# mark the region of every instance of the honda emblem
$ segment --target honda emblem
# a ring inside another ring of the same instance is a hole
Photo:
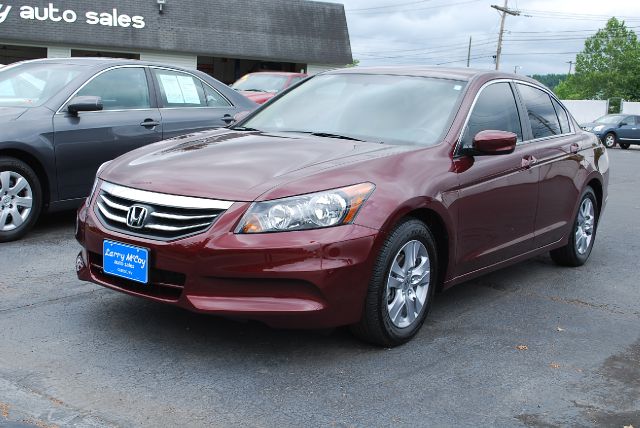
[[[148,212],[147,208],[139,205],[134,205],[129,208],[126,220],[129,227],[136,229],[141,229],[144,225]]]

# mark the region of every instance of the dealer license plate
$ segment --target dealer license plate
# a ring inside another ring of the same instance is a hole
[[[112,275],[144,284],[148,284],[148,256],[149,250],[144,248],[134,246],[113,241],[104,240],[103,245],[103,269],[106,274]]]

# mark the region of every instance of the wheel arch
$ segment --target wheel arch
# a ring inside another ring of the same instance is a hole
[[[594,177],[587,182],[587,186],[592,188],[596,196],[597,202],[598,218],[599,220],[601,212],[603,205],[603,198],[604,198],[602,182],[598,178]]]
[[[4,148],[0,150],[0,156],[12,157],[26,163],[35,173],[40,181],[41,191],[42,189],[43,207],[46,209],[51,201],[51,181],[42,162],[34,155],[24,150],[12,148]]]
[[[447,209],[434,201],[429,202],[421,201],[420,203],[414,202],[405,204],[392,215],[381,229],[384,235],[388,234],[395,226],[408,219],[414,218],[420,220],[428,226],[434,236],[438,253],[438,285],[440,289],[447,278],[451,268],[450,263],[454,260],[455,248],[455,233],[450,215]]]

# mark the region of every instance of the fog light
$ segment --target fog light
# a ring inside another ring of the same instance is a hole
[[[80,272],[84,267],[85,269],[85,263],[81,253],[79,253],[76,259],[76,272]]]

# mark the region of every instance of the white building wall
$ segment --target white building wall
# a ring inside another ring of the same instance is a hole
[[[197,69],[197,56],[188,54],[179,54],[160,52],[154,52],[148,51],[140,53],[140,60],[145,61],[155,62],[191,69]]]
[[[48,47],[47,50],[47,57],[50,58],[67,58],[71,57],[71,48],[65,47]]]
[[[640,115],[640,102],[635,102],[623,101],[621,112],[625,114],[629,114]]]
[[[579,123],[586,123],[591,122],[600,117],[607,114],[609,105],[608,100],[563,100],[562,102],[577,121]]]

